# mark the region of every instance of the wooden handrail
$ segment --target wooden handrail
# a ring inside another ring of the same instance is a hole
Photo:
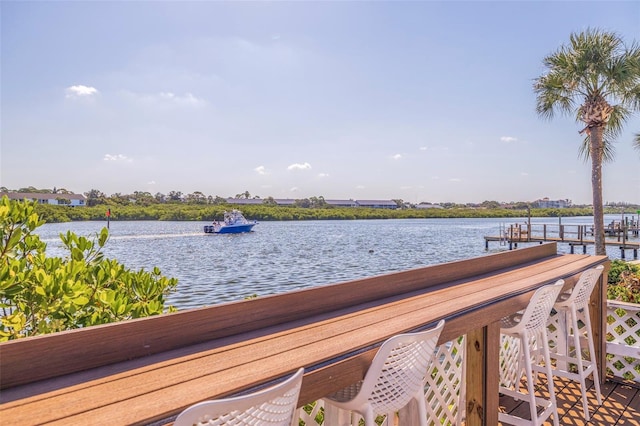
[[[263,329],[360,304],[436,286],[520,265],[557,254],[555,244],[545,244],[526,250],[515,251],[507,256],[503,253],[368,278],[296,291],[276,296],[268,296],[164,315],[27,338],[0,344],[0,358],[3,372],[0,376],[0,389],[120,362],[144,357],[191,345]],[[68,359],[76,359],[72,364]]]
[[[554,243],[391,274],[150,318],[19,340],[0,344],[0,362],[2,386],[0,416],[10,424],[28,424],[34,411],[49,416],[32,420],[63,423],[88,421],[143,424],[171,417],[188,405],[204,399],[224,396],[253,388],[278,379],[302,366],[306,369],[300,403],[312,401],[362,378],[379,344],[392,335],[428,326],[441,318],[447,321],[440,340],[444,342],[469,332],[480,349],[467,354],[468,361],[483,372],[467,370],[468,393],[485,416],[467,415],[467,424],[492,424],[497,415],[497,383],[493,378],[498,344],[496,324],[502,316],[525,307],[532,292],[540,286],[564,278],[569,286],[583,270],[608,261],[604,256],[558,255]]]

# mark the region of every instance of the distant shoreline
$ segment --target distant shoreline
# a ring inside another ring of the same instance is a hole
[[[46,222],[53,223],[75,221],[84,221],[107,220],[107,212],[111,211],[109,220],[116,221],[154,220],[163,221],[210,221],[222,219],[225,210],[236,208],[240,209],[248,219],[262,221],[305,220],[408,219],[445,218],[510,218],[543,217],[553,218],[566,217],[593,216],[592,208],[554,208],[537,209],[473,208],[387,209],[352,207],[306,208],[300,207],[260,205],[243,206],[199,204],[166,203],[145,206],[137,205],[104,205],[76,207],[49,205],[37,205],[36,210]],[[605,208],[605,214],[621,214],[637,219],[636,207],[623,208]]]

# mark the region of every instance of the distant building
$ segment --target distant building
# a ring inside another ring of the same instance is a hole
[[[394,209],[398,208],[397,203],[391,200],[354,200],[350,199],[348,200],[332,199],[324,201],[327,205],[335,207],[362,207],[371,208]],[[226,198],[227,203],[237,205],[259,205],[264,203],[265,199]],[[276,205],[281,206],[296,206],[296,199],[273,199]]]
[[[534,204],[539,208],[566,208],[571,207],[572,203],[570,199],[560,200],[551,200],[547,197],[537,200]]]
[[[356,200],[357,206],[359,207],[372,208],[393,209],[397,209],[398,207],[397,203],[392,200]]]
[[[241,205],[259,205],[264,204],[265,200],[257,198],[256,199],[236,198],[227,198],[226,200],[228,204]]]
[[[435,204],[423,202],[421,202],[415,207],[418,209],[433,209],[431,208],[439,209],[443,209],[443,206],[439,205],[440,204]]]
[[[6,195],[9,199],[23,201],[23,200],[36,201],[41,204],[60,205],[65,205],[74,207],[79,206],[86,206],[86,197],[81,194],[43,193],[31,193],[9,192],[0,192],[0,197]]]
[[[296,200],[294,199],[274,199],[274,200],[278,206],[293,206],[296,204]]]
[[[326,204],[330,206],[337,207],[357,207],[357,202],[353,200],[349,199],[351,200],[325,200]]]

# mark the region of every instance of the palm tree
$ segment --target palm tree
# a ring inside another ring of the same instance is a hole
[[[571,34],[569,44],[561,47],[555,52],[544,58],[545,74],[535,80],[534,88],[537,98],[537,111],[540,116],[551,119],[555,112],[576,114],[576,121],[583,123],[584,127],[579,133],[585,135],[584,145],[582,150],[586,157],[591,159],[595,249],[597,255],[606,255],[604,228],[602,186],[602,162],[612,159],[613,151],[612,141],[619,135],[626,120],[633,112],[640,110],[640,48],[635,42],[627,48],[620,37],[614,33],[601,31],[596,29],[588,29],[584,32]],[[638,144],[637,136],[634,145]]]

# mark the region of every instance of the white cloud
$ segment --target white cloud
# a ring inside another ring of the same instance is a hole
[[[529,173],[527,172],[521,172],[520,175],[523,176],[529,176]]]
[[[264,166],[259,166],[255,168],[254,171],[261,175],[265,175],[269,174]]]
[[[463,180],[459,178],[452,178],[448,180],[451,182],[460,182]]]
[[[325,173],[319,173],[318,176],[320,178],[324,178],[329,176],[329,174]]]
[[[181,96],[170,92],[160,92],[159,96],[161,100],[162,99],[167,100],[181,104],[194,105],[198,105],[206,102],[203,100],[198,98],[191,93],[188,92]]]
[[[207,105],[207,101],[201,98],[199,98],[189,92],[179,95],[172,92],[146,93],[137,93],[129,91],[123,91],[122,93],[127,97],[135,102],[142,102],[148,104],[167,105],[187,107],[199,107]]]
[[[419,148],[419,150],[424,151],[428,150],[427,146],[423,146]]]
[[[359,189],[365,189],[365,186],[363,185],[358,185],[354,188]]]
[[[292,187],[291,189],[290,187],[290,192],[297,192],[299,188],[297,187]]]
[[[150,185],[155,185],[156,183],[156,181],[152,180],[147,183]]]
[[[65,89],[66,94],[66,98],[75,98],[92,96],[97,94],[98,92],[97,88],[81,85],[75,85],[69,87]]]
[[[109,154],[105,154],[103,160],[106,161],[128,162],[133,162],[133,159],[121,154],[114,154],[116,155]]]
[[[399,160],[403,157],[402,156],[401,154],[396,154],[391,157],[391,158],[395,160]]]
[[[503,136],[499,139],[503,142],[507,143],[516,142],[518,139],[514,137],[510,136]]]
[[[311,169],[311,165],[309,163],[305,162],[306,163],[296,163],[289,165],[287,169],[290,170],[306,170]]]

